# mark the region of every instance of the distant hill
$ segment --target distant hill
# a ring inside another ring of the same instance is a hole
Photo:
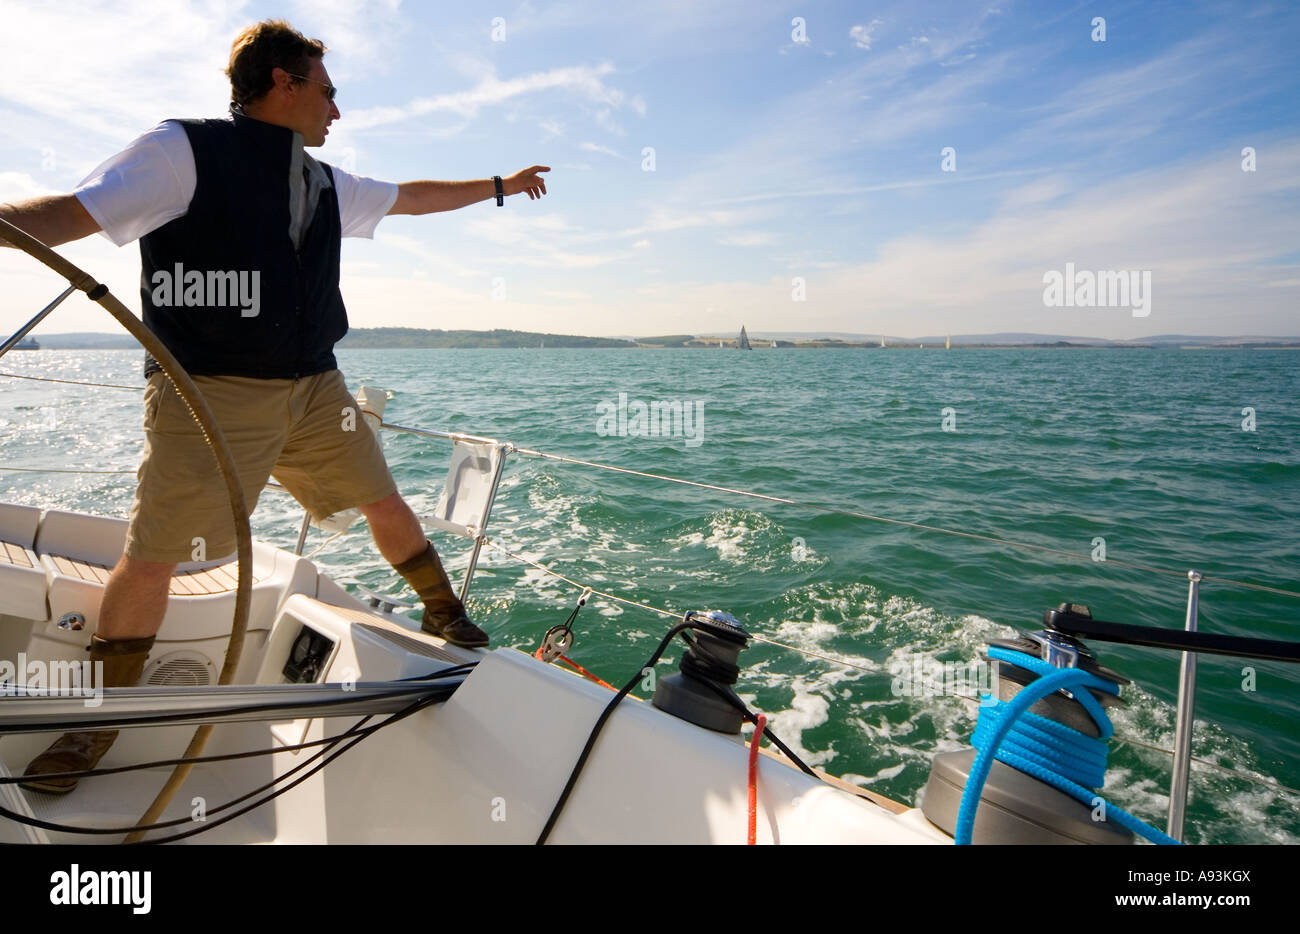
[[[1300,336],[1215,336],[1166,334],[1127,340],[1017,332],[1000,332],[985,334],[951,334],[952,346],[1131,347],[1179,347],[1300,346]],[[858,345],[879,346],[882,335],[878,333],[820,332],[777,332],[755,331],[749,334],[756,347],[777,338],[781,346],[811,346]],[[914,337],[903,337],[884,334],[887,346],[911,346],[942,347],[948,336],[943,334]],[[714,334],[695,338],[700,344],[735,342],[735,334]]]
[[[47,334],[37,333],[33,335],[43,349],[125,349],[140,348],[140,344],[126,332],[113,333],[77,332],[73,333]]]
[[[695,339],[693,335],[672,335],[668,336],[664,336],[637,338],[632,338],[636,343],[652,347],[682,347],[686,346]]]
[[[487,331],[398,328],[354,328],[338,345],[341,349],[394,348],[636,348],[700,348],[735,347],[736,335],[666,335],[650,337],[592,337],[499,329]],[[1221,336],[1165,334],[1129,340],[1007,332],[1001,333],[951,335],[952,347],[1176,347],[1199,348],[1246,347],[1299,347],[1300,337]],[[757,332],[749,335],[756,349],[769,349],[774,339],[780,348],[878,347],[882,335],[840,332]],[[139,349],[139,345],[129,334],[86,332],[46,334],[34,334],[43,350],[90,349]],[[884,335],[887,346],[942,348],[947,335],[902,338]]]
[[[616,339],[506,330],[477,331],[461,330],[446,331],[403,328],[375,328],[371,329],[351,329],[338,345],[341,349],[386,348],[599,348],[619,347],[630,348],[635,346],[632,342]]]
[[[1300,338],[1294,337],[1176,335],[1172,334],[1156,335],[1128,340],[1116,340],[1087,337],[1048,335],[1028,333],[997,333],[980,335],[951,335],[952,345],[1013,345],[1052,346],[1059,345],[1113,347],[1137,346],[1148,347],[1212,347],[1268,345],[1279,346],[1294,346],[1300,343]],[[918,338],[900,339],[901,343],[943,344],[946,335],[933,335]]]

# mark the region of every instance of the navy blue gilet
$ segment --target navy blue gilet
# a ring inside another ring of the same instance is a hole
[[[198,182],[187,212],[141,238],[143,320],[191,375],[230,375],[260,378],[297,378],[337,368],[332,347],[349,329],[339,285],[341,223],[332,170],[325,165],[332,187],[323,189],[298,251],[290,237],[289,179],[294,131],[234,112],[229,119],[181,120],[194,154]],[[255,316],[237,286],[242,281],[246,300],[255,272],[258,298]],[[145,376],[159,367],[146,357]]]

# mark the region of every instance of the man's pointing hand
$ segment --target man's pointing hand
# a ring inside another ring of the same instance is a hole
[[[422,180],[399,183],[397,196],[388,214],[419,215],[455,210],[495,196],[494,181],[490,178],[467,181],[446,181]],[[502,195],[511,195],[527,191],[531,200],[539,198],[547,192],[545,182],[539,173],[550,171],[550,167],[534,165],[502,179]]]
[[[549,172],[551,167],[535,165],[502,179],[504,195],[511,195],[526,191],[532,200],[539,198],[546,193],[545,181],[539,173]]]

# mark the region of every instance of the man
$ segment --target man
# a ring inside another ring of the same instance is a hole
[[[533,200],[547,191],[538,165],[508,177],[461,182],[415,181],[396,185],[353,176],[315,161],[303,149],[323,145],[331,122],[340,118],[319,40],[309,40],[280,20],[250,26],[234,42],[227,72],[232,86],[231,117],[219,120],[165,121],[95,170],[74,193],[0,207],[0,216],[53,247],[101,231],[119,245],[140,239],[144,321],[195,379],[231,447],[250,510],[271,474],[319,519],[355,506],[365,515],[382,556],[414,587],[424,604],[422,629],[463,647],[485,646],[489,638],[468,617],[416,517],[397,491],[376,438],[364,419],[344,420],[343,409],[353,404],[331,350],[348,328],[338,284],[341,236],[369,236],[386,214],[429,214],[526,191]],[[211,454],[175,390],[151,359],[146,359],[145,448],[124,554],[110,575],[90,649],[92,660],[104,662],[104,686],[135,685],[165,614],[169,582],[178,563],[192,558],[196,540],[214,557],[234,551],[233,521]],[[107,731],[66,734],[27,767],[25,788],[57,794],[73,790],[77,780],[39,779],[42,774],[92,769],[118,735]]]

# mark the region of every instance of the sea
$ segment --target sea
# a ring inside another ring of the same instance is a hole
[[[911,805],[919,800],[933,755],[967,746],[979,710],[971,685],[988,642],[1040,629],[1044,611],[1065,602],[1087,605],[1095,619],[1182,629],[1192,568],[1200,572],[1199,629],[1207,632],[1296,641],[1300,630],[1300,352],[1250,349],[546,349],[340,350],[337,358],[350,386],[386,389],[389,423],[492,437],[531,451],[659,476],[649,477],[520,452],[509,455],[471,591],[470,611],[498,645],[533,652],[549,628],[567,619],[586,586],[597,592],[575,618],[572,660],[617,686],[635,677],[672,623],[664,611],[724,610],[756,637],[740,655],[739,693],[806,762]],[[42,350],[7,355],[0,372],[135,387],[125,389],[0,378],[0,501],[126,517],[142,445],[140,351]],[[1300,843],[1300,669],[1286,663],[1203,655],[1199,659],[1186,840],[1211,844]],[[1091,642],[1097,660],[1126,678],[1102,796],[1163,829],[1167,813],[1180,655],[1175,651]],[[313,528],[305,549],[326,572],[387,594],[404,589],[360,522],[338,537]],[[400,489],[418,514],[433,512],[452,449],[446,440],[385,432],[385,453]],[[292,549],[303,512],[286,493],[268,488],[252,517],[255,536]],[[436,532],[432,537],[457,581],[468,563],[467,541]],[[660,674],[674,670],[682,651],[673,647]],[[676,483],[670,477],[771,498]]]

